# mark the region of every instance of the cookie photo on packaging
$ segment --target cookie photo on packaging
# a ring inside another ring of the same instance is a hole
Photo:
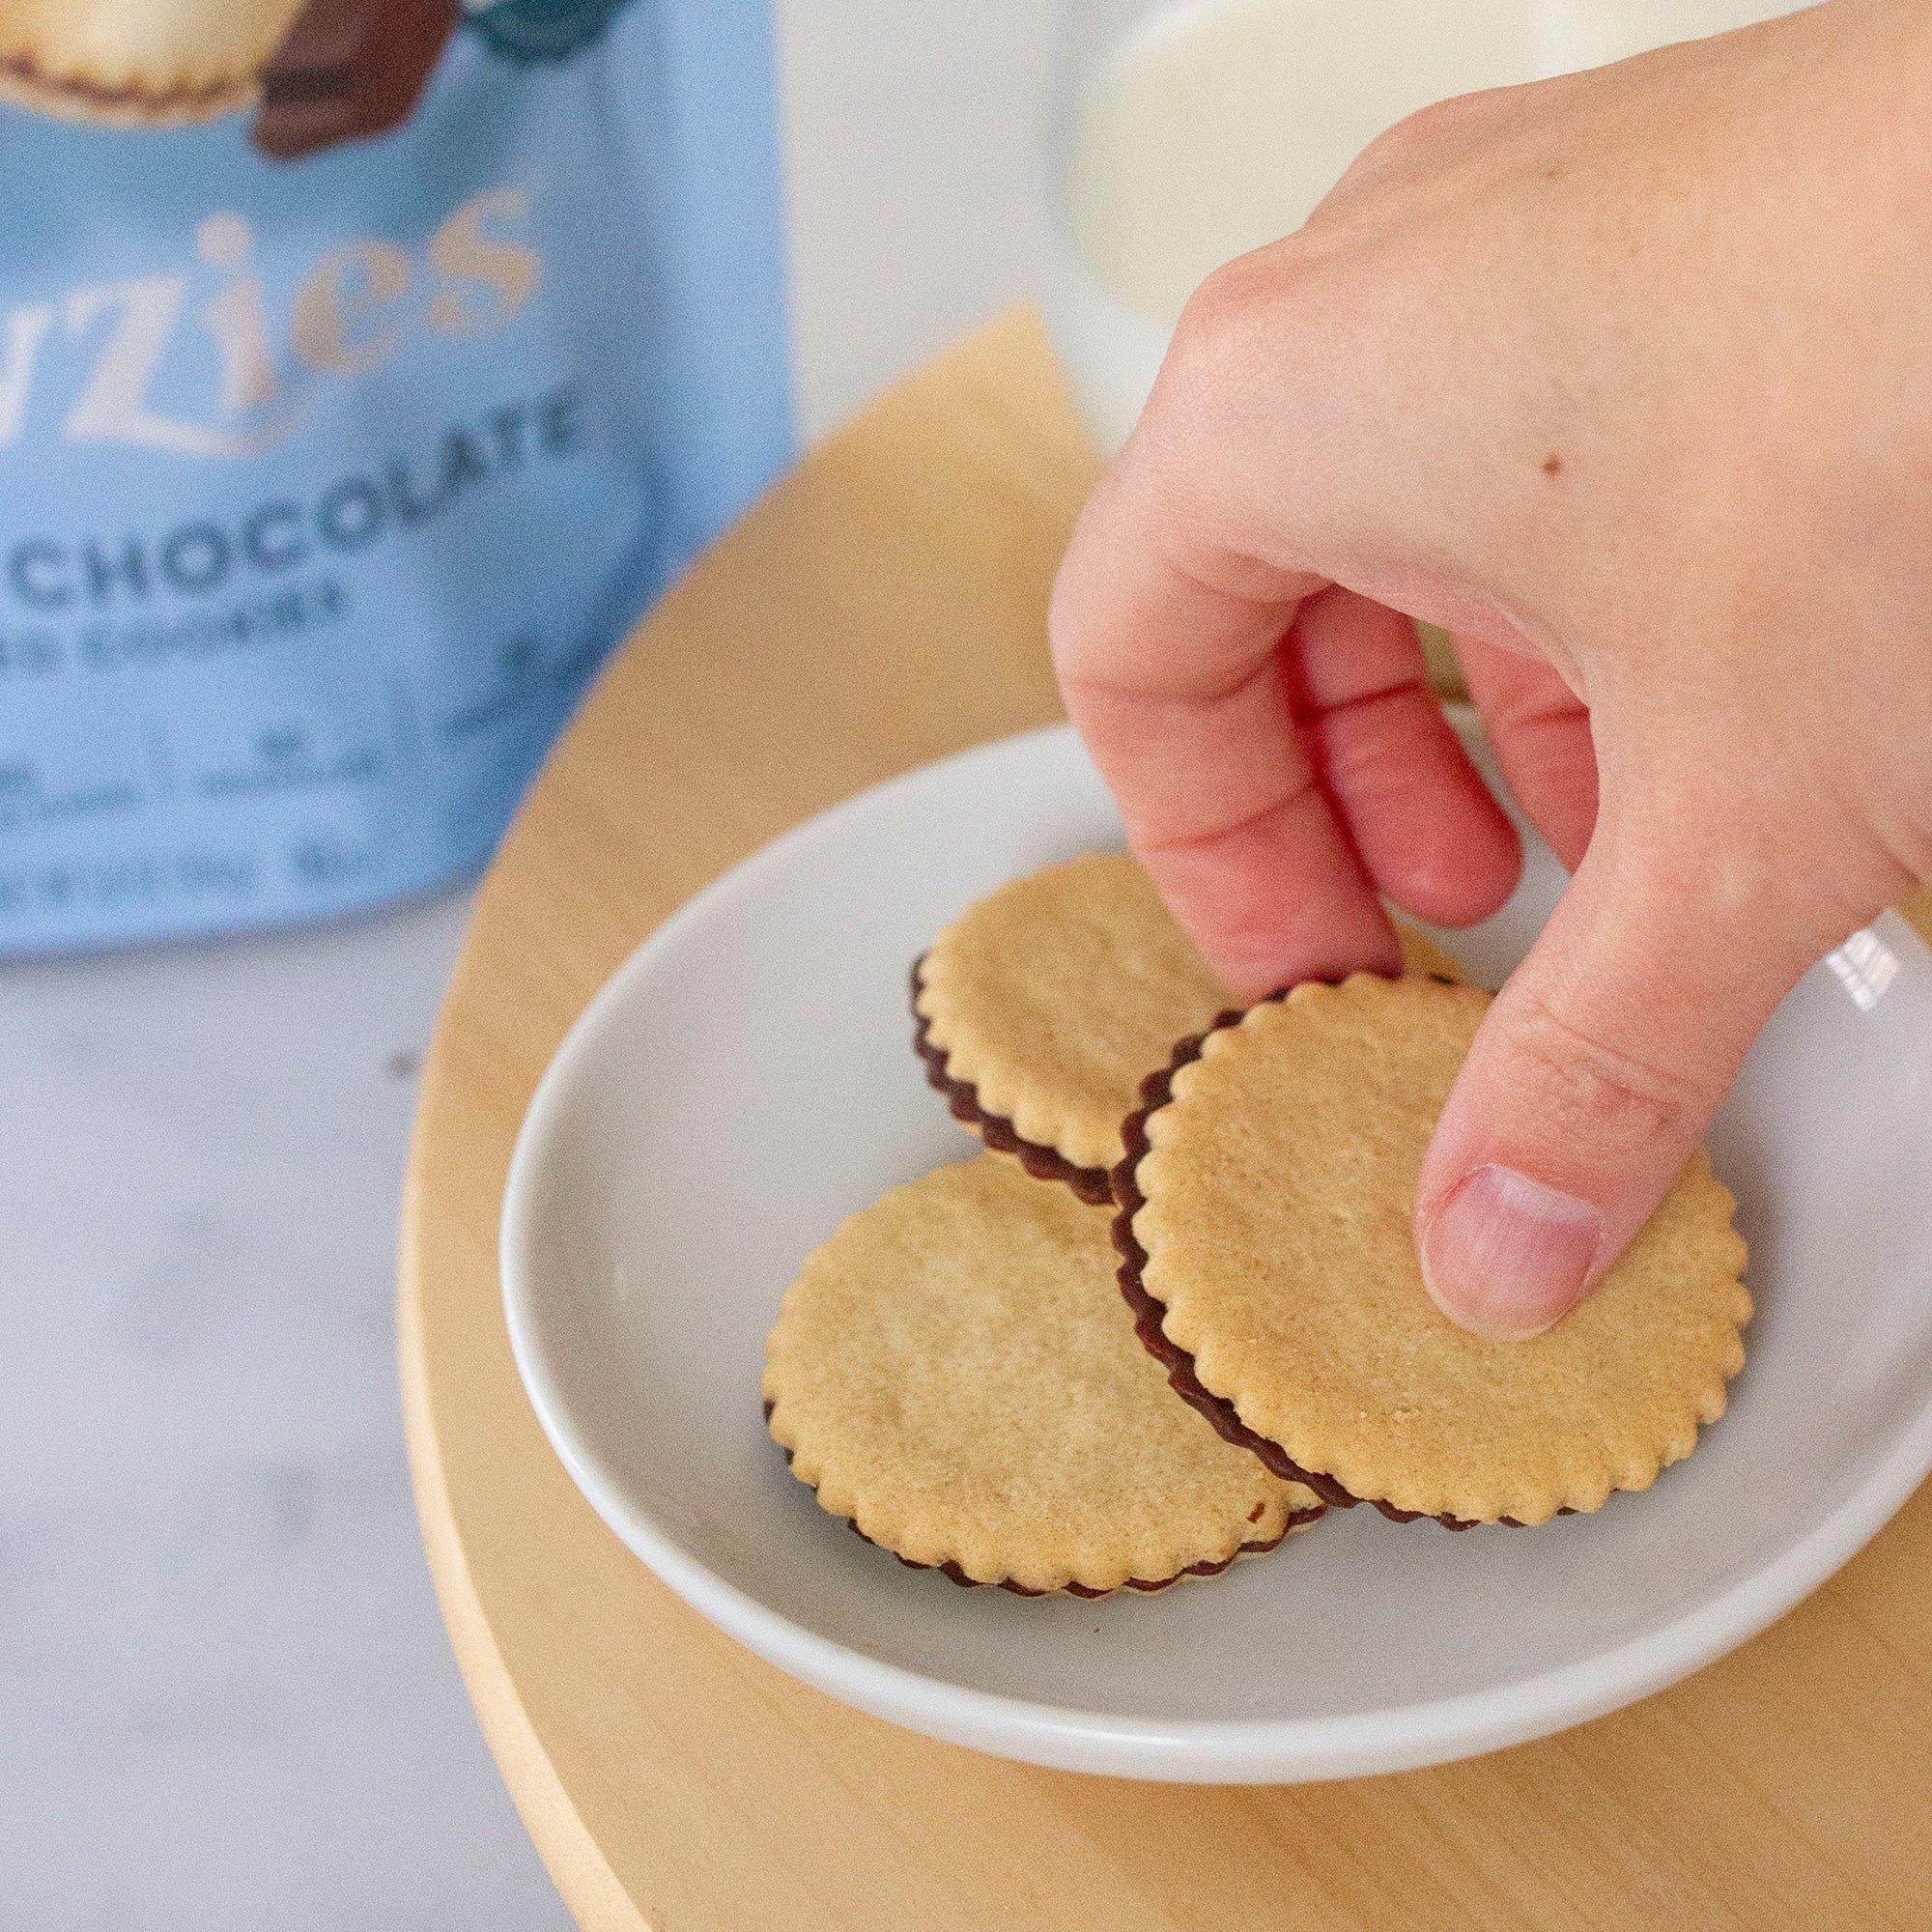
[[[1115,1286],[1108,1214],[985,1153],[896,1188],[841,1225],[806,1262],[769,1336],[763,1388],[769,1431],[823,1508],[912,1567],[939,1569],[958,1584],[997,1584],[1023,1596],[1160,1590],[1182,1577],[1218,1574],[1241,1555],[1263,1553],[1321,1514],[1320,1498],[1226,1442],[1169,1389],[1160,1368],[1140,1346]]]
[[[280,159],[295,159],[340,142],[383,133],[408,120],[459,17],[459,0],[0,0],[0,101],[100,128],[163,128],[208,122],[259,104],[253,136],[258,151]]]
[[[0,99],[66,118],[106,125],[159,127],[213,119],[248,105],[259,95],[262,72],[301,8],[301,0],[0,0]]]
[[[1147,873],[1128,853],[1093,854],[1043,868],[998,889],[942,930],[912,971],[916,1049],[955,1118],[997,1151],[1013,1154],[1036,1178],[1061,1180],[1091,1204],[1110,1201],[1109,1174],[1121,1157],[1120,1122],[1136,1106],[1142,1078],[1166,1065],[1175,1041],[1211,1026],[1236,1004],[1168,912]],[[1421,931],[1398,921],[1406,972],[1463,979],[1459,963]]]
[[[1337,1505],[1368,1500],[1392,1520],[1538,1524],[1559,1513],[1596,1511],[1615,1489],[1641,1491],[1696,1446],[1700,1427],[1719,1419],[1745,1354],[1740,1331],[1752,1313],[1732,1200],[1700,1150],[1595,1293],[1548,1331],[1528,1341],[1485,1340],[1450,1321],[1427,1296],[1414,1254],[1411,1221],[1417,1178],[1436,1120],[1492,998],[1474,987],[1357,975],[1339,985],[1311,982],[1176,1048],[1170,1072],[1150,1081],[1116,1177],[1120,1280],[1145,1344],[1170,1370],[1172,1384],[1230,1439]]]

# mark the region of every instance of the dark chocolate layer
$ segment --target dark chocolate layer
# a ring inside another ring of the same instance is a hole
[[[1218,1562],[1206,1561],[1186,1567],[1177,1575],[1155,1580],[1129,1577],[1121,1587],[1146,1594],[1154,1594],[1172,1587],[1185,1576],[1209,1577],[1225,1573],[1240,1554],[1264,1553],[1277,1548],[1293,1528],[1319,1519],[1325,1511],[1322,1507],[1292,1513],[1281,1534],[1271,1539],[1241,1543],[1236,1553]],[[1111,1590],[1092,1588],[1073,1581],[1060,1587],[1059,1592],[1028,1588],[1009,1578],[1001,1578],[994,1586],[1023,1597],[1035,1598],[1051,1594],[1065,1594],[1089,1601],[1114,1594]],[[954,1560],[936,1565],[922,1564],[894,1551],[889,1551],[905,1567],[921,1570],[936,1569],[956,1585],[972,1588],[987,1586],[967,1575]],[[846,1525],[874,1548],[886,1548],[866,1535],[849,1517]]]
[[[1017,1157],[1026,1171],[1036,1179],[1063,1182],[1092,1206],[1107,1205],[1113,1199],[1107,1168],[1075,1166],[1056,1150],[1020,1135],[1009,1118],[987,1112],[980,1104],[976,1085],[952,1076],[948,1052],[930,1042],[930,1021],[918,1010],[923,986],[923,954],[913,965],[911,977],[912,1010],[915,1021],[914,1045],[925,1066],[928,1083],[945,1097],[953,1118],[977,1131],[986,1146]]]

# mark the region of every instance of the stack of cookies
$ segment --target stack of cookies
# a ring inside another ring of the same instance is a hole
[[[1158,1589],[1271,1548],[1332,1507],[1367,1500],[1394,1520],[1536,1523],[1650,1484],[1721,1411],[1750,1309],[1731,1200],[1700,1151],[1598,1293],[1548,1334],[1527,1343],[1487,1342],[1449,1323],[1423,1292],[1408,1227],[1416,1178],[1433,1125],[1489,1000],[1426,935],[1403,929],[1404,977],[1307,983],[1240,1013],[1127,856],[1096,854],[1013,881],[942,930],[913,971],[915,1043],[931,1084],[990,1151],[895,1189],[840,1227],[806,1263],[769,1339],[763,1395],[771,1433],[825,1508],[908,1564],[1029,1595]]]

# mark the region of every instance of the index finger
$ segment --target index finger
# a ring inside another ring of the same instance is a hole
[[[1069,715],[1122,810],[1130,844],[1188,934],[1235,995],[1253,999],[1300,978],[1337,976],[1362,967],[1399,971],[1398,943],[1304,752],[1275,654],[1300,608],[1327,580],[1286,570],[1202,538],[1155,500],[1150,478],[1130,447],[1084,508],[1055,585],[1050,622],[1055,666]]]

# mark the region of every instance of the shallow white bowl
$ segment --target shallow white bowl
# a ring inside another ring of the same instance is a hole
[[[555,1449],[603,1519],[646,1564],[709,1619],[782,1669],[858,1707],[947,1740],[1070,1770],[1176,1780],[1279,1781],[1413,1768],[1531,1738],[1618,1707],[1715,1659],[1789,1607],[1852,1555],[1932,1467],[1931,959],[1906,923],[1890,916],[1808,976],[1765,1033],[1712,1142],[1717,1167],[1739,1196],[1759,1310],[1728,1416],[1649,1492],[1531,1531],[1392,1525],[1368,1509],[1334,1514],[1274,1555],[1153,1597],[1026,1600],[904,1569],[820,1510],[764,1433],[758,1396],[764,1333],[807,1251],[888,1186],[976,1150],[924,1085],[905,1012],[908,964],[941,923],[1011,875],[1121,838],[1112,803],[1069,732],[1056,728],[987,746],[879,786],[796,830],[712,885],[656,932],[602,990],[555,1057],[524,1123],[503,1206],[502,1266],[510,1335],[530,1398]],[[1525,949],[1563,883],[1553,858],[1534,842],[1523,884],[1502,915],[1450,943],[1492,985]]]

